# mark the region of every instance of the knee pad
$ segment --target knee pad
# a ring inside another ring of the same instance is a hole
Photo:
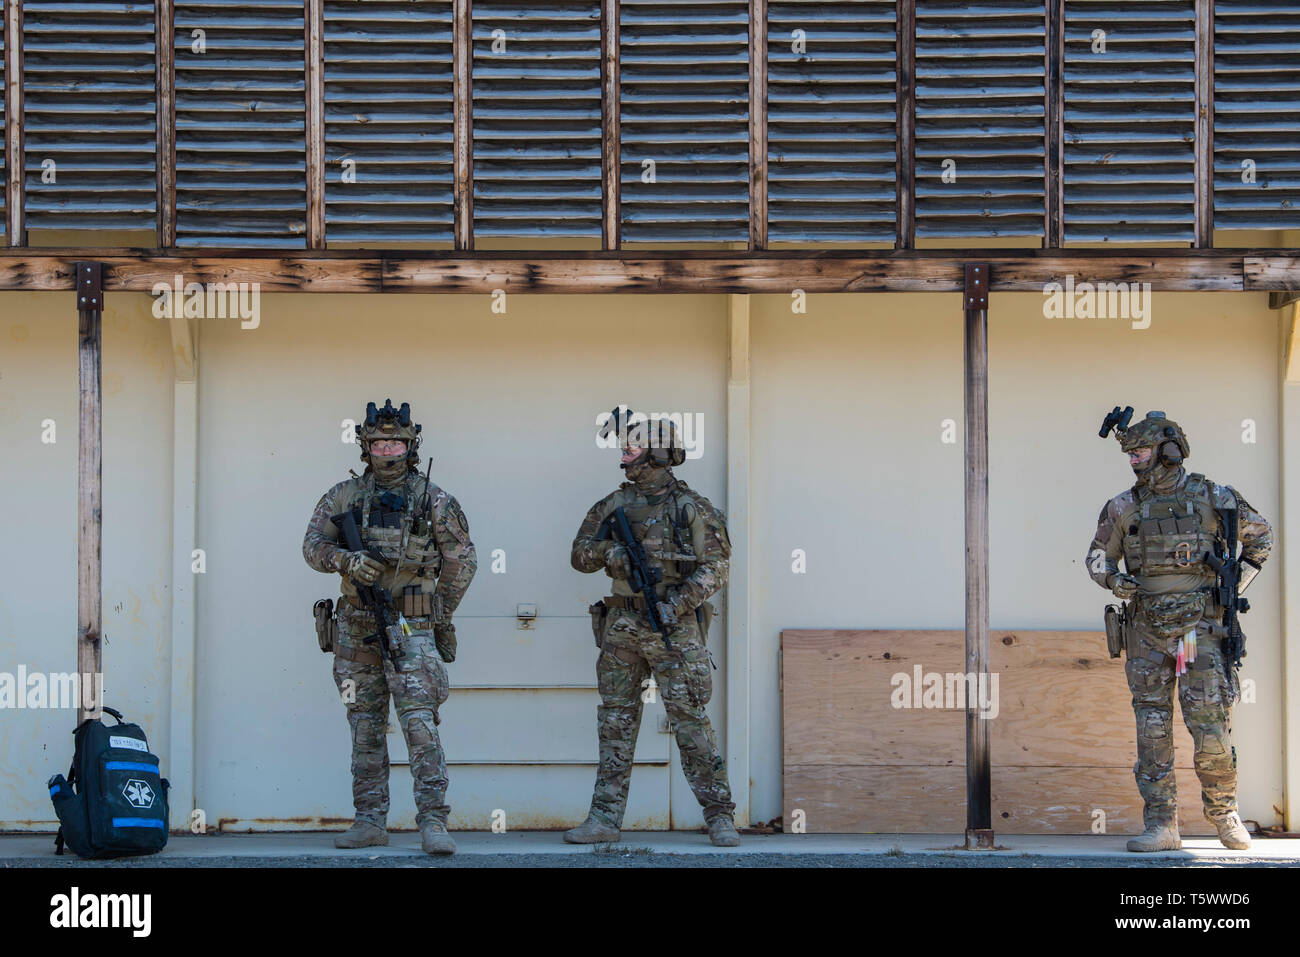
[[[429,709],[419,709],[405,713],[401,719],[405,729],[408,748],[432,744],[436,739],[436,713]]]

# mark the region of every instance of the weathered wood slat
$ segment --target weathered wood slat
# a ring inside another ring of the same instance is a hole
[[[306,247],[310,249],[323,249],[326,244],[325,209],[324,112],[324,45],[323,0],[306,0],[304,22],[305,138],[305,200]]]
[[[915,118],[916,114],[915,63],[915,44],[916,22],[915,0],[898,0],[896,21],[897,25],[897,157],[895,169],[896,185],[896,227],[895,248],[900,249],[912,249],[915,245],[916,220],[915,201]]]
[[[486,293],[498,287],[521,293],[788,293],[795,287],[811,292],[958,292],[964,289],[963,265],[973,256],[965,251],[881,251],[874,253],[772,251],[739,255],[707,251],[648,251],[632,257],[600,252],[539,252],[520,259],[518,253],[388,250],[361,257],[354,251],[320,251],[310,255],[244,250],[221,250],[184,253],[127,249],[62,250],[58,253],[0,250],[0,289],[71,290],[74,261],[91,257],[105,263],[105,284],[111,290],[149,291],[156,282],[171,284],[178,273],[188,282],[260,282],[264,291]],[[1108,249],[1064,253],[1043,250],[981,251],[979,259],[991,265],[991,290],[1042,293],[1044,285],[1073,274],[1076,282],[1150,282],[1154,290],[1264,291],[1300,288],[1300,258],[1278,249],[1164,250],[1133,258],[1132,251]]]
[[[174,63],[175,33],[174,0],[155,0],[155,22],[156,174],[156,191],[157,241],[162,248],[173,248],[176,243],[176,165],[175,142],[175,76]]]
[[[457,250],[473,250],[473,190],[472,63],[472,0],[453,0],[453,101],[454,105],[453,158],[454,244]]]
[[[4,0],[4,68],[6,181],[5,186],[5,215],[7,244],[11,246],[23,246],[26,242],[24,192],[23,71],[23,17],[21,0]]]
[[[1248,255],[1243,257],[1244,288],[1248,290],[1300,290],[1300,256],[1289,255],[1255,256]]]
[[[601,56],[602,124],[602,249],[617,250],[621,245],[621,211],[620,206],[621,150],[619,130],[620,92],[619,0],[601,0]]]
[[[750,0],[749,49],[749,214],[749,248],[764,249],[768,244],[768,148],[767,97],[768,75],[767,0]]]
[[[1063,233],[1063,183],[1064,97],[1063,74],[1064,52],[1064,0],[1047,0],[1045,52],[1045,179],[1044,183],[1045,203],[1045,224],[1044,247],[1061,248]]]
[[[1040,243],[1044,230],[1045,154],[1044,96],[1045,4],[990,2],[973,7],[967,0],[916,0],[914,61],[915,211],[918,242],[959,238],[965,242],[981,237],[1026,237]]]
[[[767,12],[766,140],[768,163],[765,179],[768,242],[892,243],[896,230],[897,109],[896,104],[896,0],[818,0],[814,3],[771,2]]]
[[[1064,78],[1065,100],[1064,189],[1064,242],[1191,243],[1195,242],[1195,58],[1196,20],[1195,0],[1164,0],[1158,3],[1104,3],[1104,17],[1093,3],[1066,4]]]
[[[1196,0],[1195,57],[1195,159],[1194,168],[1195,190],[1195,247],[1208,248],[1213,246],[1214,214],[1214,48],[1215,40],[1214,17],[1214,0]]]
[[[1300,67],[1296,56],[1300,48],[1300,6],[1295,3],[1260,4],[1255,0],[1214,0],[1213,102],[1215,230],[1295,229],[1300,223]]]

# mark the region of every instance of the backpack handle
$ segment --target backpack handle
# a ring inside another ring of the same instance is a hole
[[[117,710],[104,706],[102,711],[114,717],[119,724],[124,723],[122,714]]]

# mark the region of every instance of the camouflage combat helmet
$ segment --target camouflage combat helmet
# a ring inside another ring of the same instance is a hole
[[[1177,447],[1180,454],[1177,458],[1178,462],[1189,454],[1190,447],[1184,432],[1177,423],[1167,418],[1163,411],[1150,411],[1143,420],[1130,426],[1122,433],[1116,432],[1122,449],[1126,453],[1136,449],[1150,446],[1157,448],[1157,455],[1161,454],[1161,446],[1168,442],[1173,442]],[[1165,458],[1174,458],[1168,454],[1173,450],[1166,450]]]
[[[384,439],[407,441],[406,459],[413,466],[418,460],[417,450],[420,444],[421,425],[411,420],[409,403],[403,402],[399,408],[394,408],[391,399],[387,399],[383,408],[378,408],[374,402],[367,403],[365,420],[354,427],[356,439],[361,447],[361,459],[370,465],[370,445],[372,441]]]
[[[653,467],[664,468],[680,465],[685,461],[685,449],[674,423],[668,418],[643,418],[631,422],[634,414],[628,409],[617,408],[612,411],[611,419],[602,430],[602,436],[617,432],[621,447],[640,446],[645,450],[637,460],[622,466],[625,470],[647,464]]]

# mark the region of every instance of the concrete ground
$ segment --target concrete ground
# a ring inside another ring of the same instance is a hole
[[[625,832],[620,844],[579,846],[563,843],[560,832],[519,831],[500,834],[481,832],[452,832],[459,848],[455,857],[432,858],[422,853],[417,832],[391,832],[390,845],[343,852],[333,847],[333,833],[314,832],[172,836],[165,851],[150,857],[110,861],[81,862],[69,852],[56,858],[51,834],[0,834],[0,867],[57,866],[223,867],[404,866],[526,867],[655,866],[717,867],[927,867],[1300,866],[1300,840],[1257,838],[1249,851],[1229,851],[1212,838],[1185,838],[1182,851],[1137,855],[1125,851],[1126,835],[1052,836],[996,835],[997,851],[964,851],[960,835],[745,835],[739,848],[713,848],[704,834],[693,832]]]

